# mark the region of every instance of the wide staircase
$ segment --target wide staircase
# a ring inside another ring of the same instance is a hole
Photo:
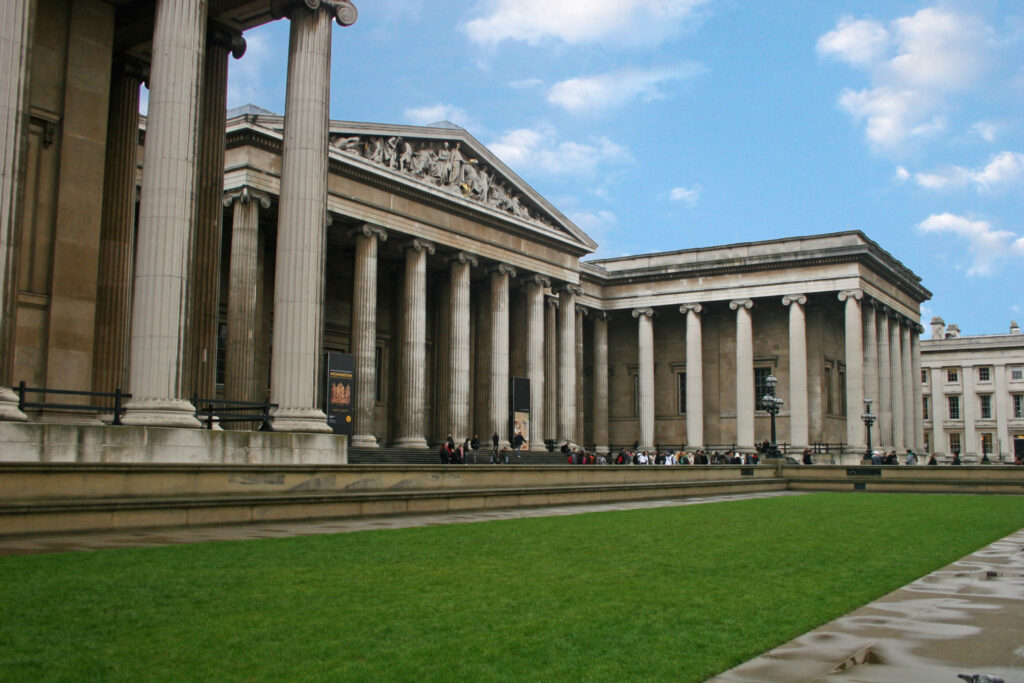
[[[388,447],[372,448],[350,448],[348,450],[348,464],[369,465],[389,464],[406,465],[418,464],[431,465],[440,464],[439,447],[424,449],[415,449]],[[545,449],[537,451],[522,451],[520,457],[516,458],[514,450],[507,451],[509,465],[562,465],[567,463],[560,451],[549,452]],[[478,452],[468,454],[466,465],[486,465],[491,464],[492,449],[482,447]]]

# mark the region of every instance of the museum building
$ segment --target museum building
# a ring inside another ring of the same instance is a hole
[[[328,120],[331,23],[351,24],[356,16],[350,2],[262,2],[13,0],[3,9],[0,63],[5,131],[0,222],[3,314],[0,323],[0,418],[65,421],[69,417],[19,411],[13,385],[100,392],[130,391],[123,423],[144,427],[199,428],[190,396],[276,403],[271,421],[276,432],[326,433],[324,353],[350,354],[354,365],[351,446],[425,447],[447,437],[510,437],[510,379],[528,379],[528,442],[580,442],[601,449],[636,443],[642,448],[707,446],[748,450],[768,436],[768,414],[760,404],[772,376],[779,380],[779,440],[797,448],[818,443],[839,445],[854,458],[866,447],[865,398],[873,399],[876,446],[923,449],[920,304],[931,296],[916,275],[859,230],[591,261],[597,244],[466,131],[446,122],[424,127]],[[252,107],[226,112],[227,62],[244,54],[243,30],[280,16],[291,22],[285,116]],[[149,79],[148,119],[139,121],[139,85]]]

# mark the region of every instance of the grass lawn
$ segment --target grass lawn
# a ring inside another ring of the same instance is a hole
[[[818,494],[691,506],[293,538],[0,558],[0,680],[127,680],[318,679],[341,680],[664,680],[697,681],[733,666],[1023,527],[1024,498],[987,496]]]

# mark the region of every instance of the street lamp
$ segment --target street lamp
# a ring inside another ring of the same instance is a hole
[[[770,414],[771,433],[770,443],[765,452],[765,458],[777,458],[781,457],[776,441],[776,416],[780,411],[784,401],[775,395],[775,390],[778,380],[774,375],[770,375],[764,379],[767,390],[767,392],[761,399],[761,406]]]
[[[871,435],[871,428],[875,421],[877,416],[871,412],[871,407],[873,402],[871,398],[864,398],[865,411],[861,417],[867,429],[867,450],[864,457],[866,460],[870,459],[872,454]]]

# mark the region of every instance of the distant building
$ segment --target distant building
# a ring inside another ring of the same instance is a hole
[[[958,451],[969,460],[979,459],[986,453],[990,459],[1009,461],[1017,454],[1024,453],[1024,335],[1016,322],[1011,322],[1008,333],[962,336],[956,324],[946,325],[942,318],[934,317],[931,322],[932,338],[921,342],[921,370],[923,421],[926,445],[930,452],[949,456]]]

